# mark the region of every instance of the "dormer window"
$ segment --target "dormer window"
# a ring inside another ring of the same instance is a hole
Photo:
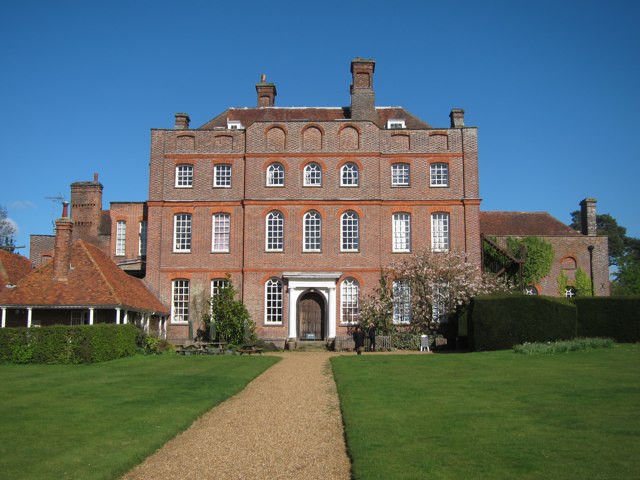
[[[227,120],[227,128],[230,130],[236,130],[245,129],[239,120]]]
[[[387,128],[390,129],[404,129],[406,128],[405,121],[406,120],[398,119],[389,119],[387,122]]]

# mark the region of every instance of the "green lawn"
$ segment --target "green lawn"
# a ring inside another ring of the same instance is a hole
[[[186,428],[201,414],[238,392],[251,380],[277,361],[277,357],[177,356],[164,355],[155,357],[138,356],[99,364],[83,365],[0,365],[0,477],[9,479],[115,479],[141,461],[175,435]]]
[[[640,478],[640,344],[622,344],[615,348],[544,356],[527,356],[506,351],[483,353],[428,355],[370,355],[334,357],[332,363],[341,401],[349,452],[352,458],[354,479],[373,479],[623,479]]]

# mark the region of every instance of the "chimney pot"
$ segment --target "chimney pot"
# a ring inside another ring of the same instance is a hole
[[[71,255],[71,248],[73,229],[73,221],[68,218],[58,218],[56,221],[56,231],[54,247],[53,270],[53,280],[66,282],[68,278],[68,274],[70,269]],[[68,204],[66,202],[63,204],[65,209]]]
[[[62,217],[65,218],[69,218],[68,211],[69,202],[65,201],[64,200],[62,204],[63,206]]]
[[[275,105],[275,99],[277,92],[275,84],[271,83],[266,83],[266,74],[262,74],[260,83],[256,84],[257,100],[257,107],[271,107]]]
[[[188,129],[189,127],[190,122],[190,118],[188,114],[186,113],[176,113],[175,116],[175,124],[174,128],[177,129]]]
[[[93,176],[94,180],[93,179],[94,183],[98,183],[99,180],[98,179],[99,175],[96,171]]]

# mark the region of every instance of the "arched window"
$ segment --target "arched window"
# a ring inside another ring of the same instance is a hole
[[[213,215],[212,224],[212,252],[229,252],[230,244],[230,215],[226,213],[217,213]]]
[[[321,228],[322,222],[320,214],[316,211],[311,211],[304,214],[303,227],[303,251],[312,251],[317,252],[321,250]]]
[[[218,278],[216,279],[212,279],[211,282],[211,295],[212,297],[218,295],[221,291],[223,289],[229,286],[229,281],[225,278]]]
[[[190,252],[191,248],[192,218],[191,214],[184,213],[174,215],[174,245],[173,252]]]
[[[355,187],[359,185],[359,170],[357,165],[353,163],[347,163],[341,167],[341,186]]]
[[[357,323],[359,314],[359,284],[354,278],[346,278],[341,285],[341,323]]]
[[[346,211],[341,217],[341,251],[359,251],[359,218],[357,213],[353,211]]]
[[[322,171],[320,165],[316,163],[310,163],[304,167],[304,186],[321,186],[322,176]]]
[[[283,284],[278,278],[270,278],[265,285],[265,323],[268,324],[282,323],[283,317]]]
[[[395,213],[392,218],[393,252],[409,252],[411,248],[411,218],[409,213]]]
[[[284,229],[284,218],[281,212],[273,211],[268,214],[266,218],[266,251],[283,251]]]
[[[285,177],[284,167],[279,163],[274,163],[269,165],[267,169],[267,173],[266,182],[267,186],[283,186]]]

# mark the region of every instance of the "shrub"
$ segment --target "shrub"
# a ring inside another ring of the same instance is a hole
[[[640,297],[599,297],[581,298],[572,299],[577,308],[578,327],[577,331],[578,335],[586,337],[604,336],[613,338],[618,342],[640,342]]]
[[[514,346],[514,351],[517,353],[532,355],[541,354],[553,354],[600,348],[614,348],[615,342],[609,338],[597,338],[577,338],[567,341],[540,343],[526,343]]]
[[[479,350],[487,350],[508,349],[519,343],[530,342],[543,342],[572,339],[576,336],[577,315],[575,305],[564,299],[538,296],[516,295],[494,296],[477,297],[473,299],[467,315],[469,320],[469,337],[472,349]]]
[[[403,350],[419,350],[420,348],[421,335],[409,332],[396,332],[392,334],[392,347],[396,349]]]

